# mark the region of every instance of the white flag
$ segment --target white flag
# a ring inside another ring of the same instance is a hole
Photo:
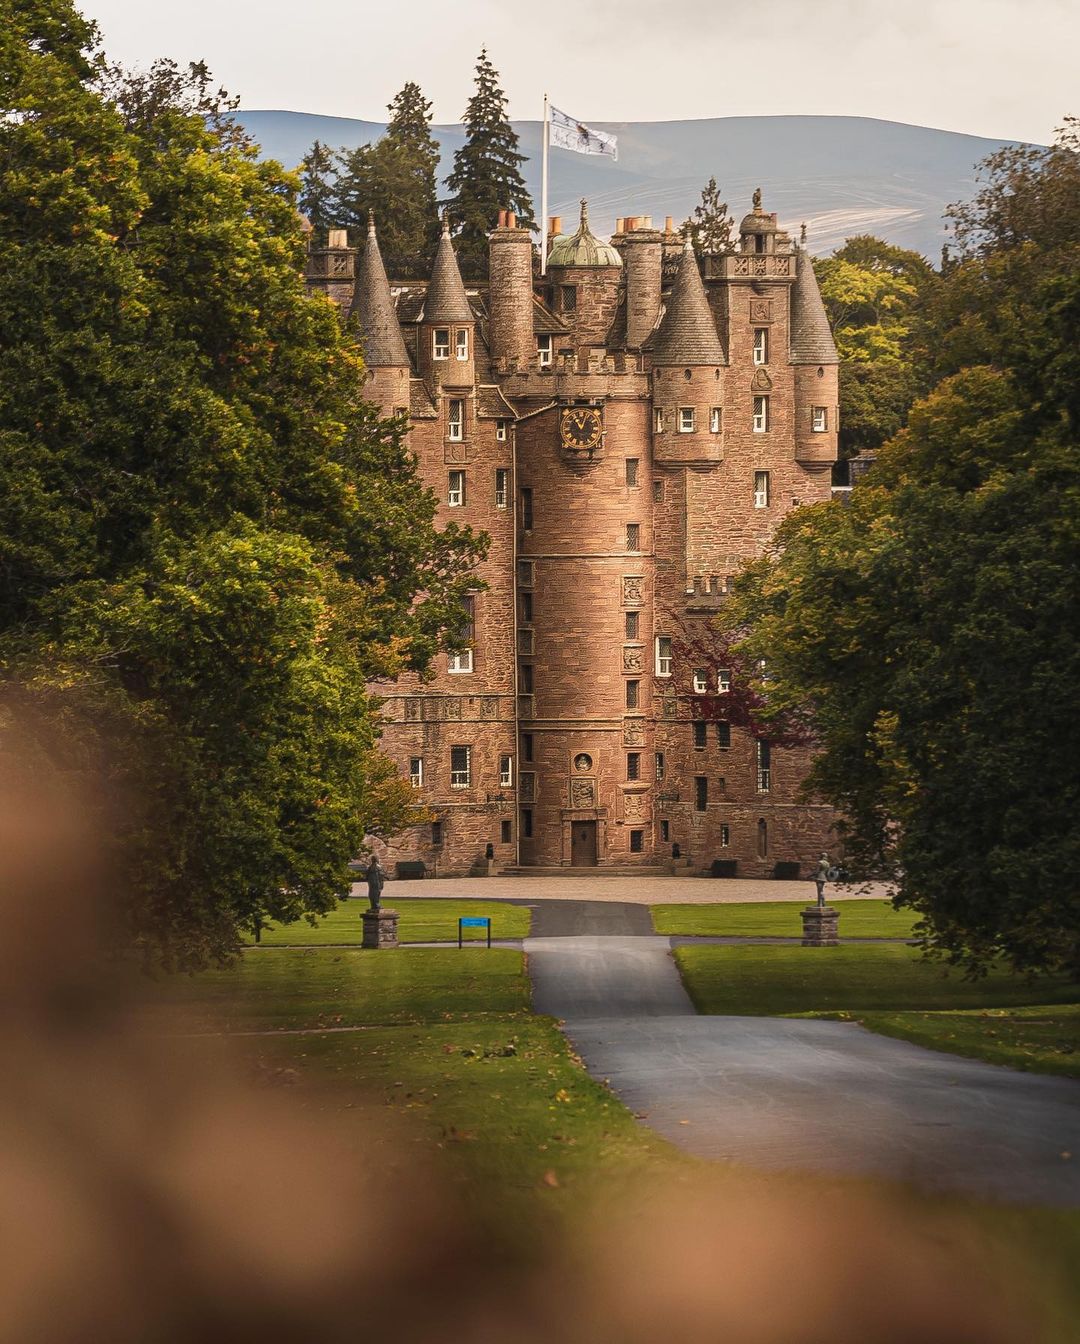
[[[617,137],[608,133],[592,129],[551,106],[549,112],[550,129],[549,140],[551,145],[584,154],[608,156],[617,161]]]

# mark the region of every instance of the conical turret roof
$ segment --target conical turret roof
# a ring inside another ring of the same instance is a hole
[[[410,361],[405,347],[378,242],[373,214],[369,214],[368,236],[358,265],[350,313],[357,317],[364,340],[364,360],[369,367],[409,367]]]
[[[678,271],[660,326],[646,344],[655,365],[718,365],[726,361],[691,242],[687,238]]]
[[[454,251],[448,221],[444,221],[443,229],[436,253],[431,277],[426,293],[423,314],[424,324],[441,323],[473,322],[475,318],[466,294]]]
[[[838,364],[839,358],[809,254],[798,249],[796,278],[792,293],[790,355],[792,364]]]

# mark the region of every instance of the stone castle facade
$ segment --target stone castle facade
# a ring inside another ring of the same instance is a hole
[[[793,245],[757,196],[741,226],[736,252],[704,258],[704,271],[670,226],[654,230],[648,217],[622,220],[608,243],[590,233],[585,204],[576,234],[553,233],[544,278],[534,277],[532,238],[506,213],[490,235],[490,282],[466,288],[445,230],[427,284],[388,280],[373,225],[357,253],[340,230],[309,257],[308,281],[358,319],[369,373],[368,395],[388,414],[405,411],[421,475],[441,502],[441,520],[471,525],[492,538],[460,651],[439,656],[432,681],[408,676],[385,688],[383,747],[415,785],[431,819],[386,846],[386,861],[420,860],[441,876],[478,870],[488,855],[501,867],[683,868],[764,877],[795,863],[807,874],[822,848],[836,848],[833,813],[798,799],[808,760],[804,749],[781,750],[722,718],[727,671],[701,652],[733,572],[762,548],[791,507],[829,498],[838,427],[838,358],[808,255]]]

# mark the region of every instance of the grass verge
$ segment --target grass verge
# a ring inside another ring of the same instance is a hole
[[[661,904],[650,907],[654,928],[659,934],[697,936],[782,937],[802,937],[802,925],[799,912],[807,902],[787,901],[757,903]],[[870,899],[853,899],[835,903],[841,911],[840,930],[842,937],[909,938],[916,917],[910,911],[896,912],[888,902]]]
[[[389,887],[384,893],[384,905],[400,912],[398,939],[404,942],[457,942],[459,917],[491,917],[494,939],[514,939],[527,937],[532,915],[528,909],[502,902],[429,898],[395,898]],[[284,925],[271,924],[261,932],[260,947],[291,946],[361,945],[361,913],[369,907],[366,899],[346,901],[312,925],[303,919]],[[465,930],[465,940],[472,942],[486,941],[486,931],[474,928]]]

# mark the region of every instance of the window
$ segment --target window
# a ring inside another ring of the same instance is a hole
[[[662,820],[660,823],[660,835],[661,841],[665,843],[670,840],[670,823],[666,820]]]
[[[522,624],[531,625],[533,621],[533,593],[528,591],[520,593],[521,616]]]
[[[462,470],[453,470],[448,473],[448,506],[453,507],[461,507],[465,505],[466,491],[466,473]]]
[[[508,503],[509,469],[505,468],[498,468],[495,472],[495,508],[505,509]]]
[[[523,656],[533,656],[535,649],[534,631],[529,628],[523,628],[518,630],[519,654]]]
[[[452,441],[461,441],[464,436],[464,401],[459,399],[450,399],[448,409],[448,439]]]
[[[471,748],[465,745],[451,746],[451,757],[450,788],[466,788],[470,786],[471,780]]]
[[[712,407],[710,411],[710,420],[709,424],[710,432],[715,434],[721,432],[722,416],[721,407]]]
[[[672,676],[672,638],[667,636],[657,636],[655,654],[656,676]]]
[[[520,691],[524,694],[530,694],[534,693],[534,665],[526,663],[520,664],[519,673]]]
[[[695,409],[692,407],[680,407],[679,410],[678,428],[680,433],[690,433],[695,431]]]
[[[423,757],[411,757],[409,763],[409,768],[410,784],[415,788],[422,788],[424,781]]]
[[[654,411],[654,432],[659,434],[664,432],[664,413],[662,408],[656,408]]]
[[[530,530],[533,526],[533,493],[531,488],[523,488],[521,491],[521,525],[524,530]]]
[[[431,827],[431,842],[433,846],[441,846],[443,842],[443,823],[437,820],[432,822]]]
[[[754,329],[753,342],[753,365],[758,366],[768,364],[768,329],[760,327]]]
[[[693,672],[693,693],[699,695],[707,694],[708,686],[708,677],[707,670],[703,668],[696,668]]]
[[[525,760],[531,762],[534,758],[533,754],[534,742],[532,733],[523,733],[521,738],[522,746],[522,753]]]
[[[457,361],[467,361],[469,357],[469,333],[467,329],[457,329],[455,339],[455,352]]]
[[[538,363],[540,368],[550,368],[552,364],[553,348],[553,336],[549,333],[538,335],[536,339],[537,343]]]
[[[766,820],[760,819],[757,826],[757,844],[758,854],[760,858],[765,859],[768,853],[768,830]]]
[[[722,749],[728,749],[731,745],[731,726],[728,721],[720,720],[716,720],[716,730],[717,746]]]
[[[535,568],[533,560],[518,560],[517,579],[518,585],[524,588],[531,588],[534,584]]]
[[[639,853],[643,852],[644,844],[644,831],[639,829],[632,829],[629,834],[629,848],[631,853]]]
[[[753,396],[753,431],[757,433],[767,432],[769,424],[768,404],[769,400],[767,396]]]
[[[471,648],[461,649],[448,654],[447,672],[453,674],[472,673],[474,669],[473,662],[473,652]]]
[[[635,610],[625,612],[625,638],[628,640],[637,640],[639,637],[640,619],[640,613]]]
[[[719,669],[717,675],[717,690],[718,694],[724,694],[730,692],[731,686],[731,673],[730,669]]]
[[[501,820],[501,827],[500,842],[504,844],[512,843],[512,822],[508,819]]]
[[[513,784],[513,767],[512,756],[508,754],[500,755],[499,780],[500,787],[511,787]]]
[[[762,793],[768,793],[771,789],[771,752],[770,745],[767,741],[759,739],[756,744],[757,782],[757,792]]]
[[[695,811],[706,811],[708,803],[708,780],[706,776],[695,776]]]
[[[639,460],[634,458],[630,458],[625,461],[626,484],[629,488],[638,486],[638,474]]]
[[[577,307],[577,286],[573,285],[564,285],[560,287],[561,310],[566,313],[575,312]]]
[[[639,705],[640,681],[636,680],[628,680],[625,685],[625,700],[626,708],[631,709],[637,709]]]
[[[450,355],[450,334],[449,329],[436,329],[433,333],[433,359],[437,361],[442,360],[448,360]]]
[[[496,428],[495,437],[497,442],[506,442],[508,438],[509,421],[505,419],[498,419],[496,422]]]
[[[655,778],[657,782],[661,782],[665,776],[665,758],[663,752],[655,752]]]
[[[628,781],[636,781],[640,779],[640,753],[633,752],[627,754],[626,763],[626,777]]]
[[[812,432],[827,432],[827,408],[822,406],[814,406],[812,409]]]
[[[720,836],[719,843],[721,848],[727,848],[730,844],[730,830],[728,825],[724,824],[720,826]]]
[[[521,814],[522,834],[524,838],[532,838],[533,832],[533,814],[532,809],[523,809]]]
[[[463,598],[464,618],[457,632],[457,640],[463,647],[449,653],[448,658],[448,673],[469,673],[473,672],[473,650],[471,646],[475,637],[475,597],[468,595]]]
[[[628,523],[626,526],[626,550],[629,552],[635,552],[640,550],[640,524],[636,523]]]
[[[695,720],[692,725],[693,731],[693,744],[695,749],[704,749],[707,744],[706,731],[707,733],[707,723],[703,720]]]
[[[663,480],[655,479],[653,482],[653,498],[654,502],[662,503],[665,497]]]
[[[754,471],[754,508],[765,508],[769,506],[770,484],[770,475],[768,471]]]

